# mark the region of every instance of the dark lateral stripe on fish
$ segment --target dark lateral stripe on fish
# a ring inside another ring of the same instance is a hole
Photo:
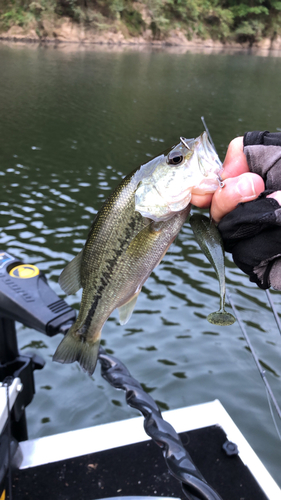
[[[118,238],[120,245],[118,249],[114,249],[114,257],[106,261],[106,271],[104,270],[102,275],[99,280],[101,284],[97,289],[95,298],[89,310],[84,323],[83,327],[78,330],[79,335],[82,338],[86,338],[85,333],[83,333],[89,329],[94,315],[99,302],[102,298],[103,293],[106,288],[110,283],[110,280],[115,267],[118,266],[118,258],[121,258],[131,242],[131,232],[134,231],[137,225],[136,223],[136,219],[132,218],[125,230],[125,234],[124,238],[120,239]]]
[[[78,330],[79,338],[80,336],[82,342],[87,340],[87,333],[89,328],[96,309],[99,301],[101,299],[102,295],[98,293],[97,293],[96,297],[94,301],[91,306],[84,323],[82,327]]]

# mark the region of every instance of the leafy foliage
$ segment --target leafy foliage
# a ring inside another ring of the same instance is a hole
[[[54,21],[63,16],[69,17],[75,22],[91,27],[96,30],[110,29],[119,30],[128,35],[136,36],[149,29],[155,39],[164,39],[171,30],[179,29],[186,34],[188,38],[194,37],[218,39],[222,41],[237,40],[241,42],[245,41],[251,44],[266,36],[273,39],[281,33],[281,0],[148,0],[4,0],[0,0],[0,27],[5,30],[14,25],[25,26],[34,25],[35,29],[42,31],[46,19]]]

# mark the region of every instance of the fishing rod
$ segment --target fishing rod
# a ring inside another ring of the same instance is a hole
[[[270,402],[271,400],[275,408],[280,419],[281,419],[281,410],[274,395],[269,383],[266,377],[265,372],[262,367],[251,343],[248,335],[229,293],[226,290],[226,295],[229,302],[231,306],[240,328],[248,345],[250,351],[253,357],[266,389],[266,393],[268,398],[269,406],[274,424],[278,435],[281,441],[281,437],[273,414]],[[266,290],[266,295],[278,328],[281,335],[281,325],[279,317],[271,297],[269,290]],[[217,153],[216,148],[212,139],[208,128],[205,121],[204,116],[202,116],[201,119],[205,129],[208,135],[209,140]]]

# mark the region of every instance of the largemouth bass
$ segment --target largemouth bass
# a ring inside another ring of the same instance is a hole
[[[129,320],[138,296],[145,281],[164,256],[180,230],[190,211],[190,201],[192,192],[201,193],[214,192],[219,184],[219,174],[222,165],[205,132],[196,139],[183,139],[168,152],[157,157],[133,171],[116,188],[98,213],[92,225],[84,248],[64,269],[59,279],[60,286],[68,294],[75,294],[82,286],[83,290],[80,310],[76,321],[58,347],[53,358],[56,362],[71,363],[77,360],[85,371],[92,375],[96,364],[101,333],[104,324],[114,309],[118,308],[120,323],[124,324]]]

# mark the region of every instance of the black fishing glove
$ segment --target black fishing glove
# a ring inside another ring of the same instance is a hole
[[[266,189],[256,200],[240,204],[222,219],[218,226],[224,242],[225,250],[232,253],[234,262],[246,273],[250,276],[250,281],[257,283],[260,288],[265,289],[272,287],[281,291],[281,207],[275,199],[265,197],[270,194],[281,189],[281,133],[266,132],[247,132],[244,137],[244,151],[251,172],[259,174],[264,180]]]

